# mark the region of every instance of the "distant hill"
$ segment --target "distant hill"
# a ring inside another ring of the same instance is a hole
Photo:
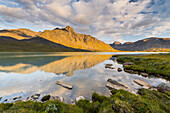
[[[123,44],[122,44],[119,42],[114,42],[113,44],[109,44],[115,49],[125,51],[170,51],[170,38],[163,38],[151,37],[153,38],[148,38],[134,42],[127,42]]]
[[[57,28],[53,30],[46,30],[42,32],[35,32],[28,29],[14,29],[0,30],[0,51],[104,51],[102,52],[109,51],[109,52],[116,51],[110,45],[103,42],[89,35],[81,34],[75,32],[74,29],[69,26],[66,27],[61,29]]]

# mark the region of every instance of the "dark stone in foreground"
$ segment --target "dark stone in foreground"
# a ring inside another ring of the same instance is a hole
[[[120,72],[123,70],[120,68],[118,68],[117,71]]]
[[[42,102],[50,100],[51,95],[50,97],[50,95],[48,95],[44,96],[41,100]]]

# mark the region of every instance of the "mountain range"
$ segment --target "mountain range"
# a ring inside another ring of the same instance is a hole
[[[0,30],[0,51],[9,52],[14,51],[12,52],[21,51],[27,51],[31,52],[34,51],[43,52],[41,51],[47,52],[51,51],[49,52],[55,51],[53,52],[66,51],[105,51],[109,52],[116,51],[118,50],[113,49],[110,45],[103,42],[89,35],[82,34],[76,33],[72,27],[68,26],[64,27],[66,28],[56,28],[52,30],[45,30],[42,32],[35,32],[28,29],[12,29]]]
[[[127,42],[123,44],[121,43],[116,41],[112,44],[110,44],[113,48],[121,51],[170,51],[170,38],[166,38],[150,37],[152,38],[148,38],[134,42]]]

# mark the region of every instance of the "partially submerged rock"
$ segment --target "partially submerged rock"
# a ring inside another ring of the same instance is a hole
[[[14,97],[13,100],[19,99],[23,97],[21,96],[17,97]]]
[[[131,65],[136,65],[132,62],[125,62],[124,64],[123,62],[123,67]]]
[[[78,100],[82,100],[86,99],[82,96],[80,96],[76,98],[76,102],[80,101]]]
[[[49,100],[51,96],[49,95],[45,95],[41,100],[42,102],[47,101]]]
[[[68,89],[72,89],[74,87],[70,84],[61,82],[62,81],[57,81],[56,84],[57,84],[64,87]]]
[[[114,90],[112,89],[117,90],[122,89],[126,89],[128,88],[124,85],[116,81],[117,80],[108,79],[106,85],[107,88],[111,90]]]
[[[21,102],[23,101],[21,100],[18,100],[14,101],[14,103]]]
[[[141,73],[142,76],[146,77],[150,74],[145,73]]]
[[[0,97],[0,102],[2,98],[3,97]]]
[[[59,96],[52,96],[51,95],[50,100],[63,102],[64,100],[64,98]]]
[[[39,98],[40,94],[35,94],[30,97],[35,100]],[[31,99],[30,98],[30,100],[31,100]]]
[[[107,64],[106,63],[105,68],[114,69],[114,68],[113,66],[112,68],[113,64]]]
[[[157,86],[157,90],[161,92],[163,92],[170,91],[170,83],[161,83]]]
[[[130,92],[134,94],[137,94],[137,91],[134,90],[125,84],[124,84],[120,82],[115,81],[117,80],[108,79],[106,85],[106,87],[110,90],[117,90],[122,89]]]
[[[144,86],[142,87],[148,89],[154,86],[152,86],[152,85],[140,79],[137,79],[133,81],[139,85]]]
[[[118,68],[117,71],[120,72],[123,70],[120,68]]]

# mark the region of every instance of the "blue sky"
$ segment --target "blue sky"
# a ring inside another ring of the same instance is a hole
[[[36,31],[42,31],[46,29],[53,29],[57,27],[64,27],[68,25],[74,28],[76,32],[85,34],[89,34],[107,43],[111,43],[114,41],[126,42],[127,41],[134,41],[148,37],[165,37],[170,38],[170,0],[0,0],[0,29],[4,29],[27,28]]]

